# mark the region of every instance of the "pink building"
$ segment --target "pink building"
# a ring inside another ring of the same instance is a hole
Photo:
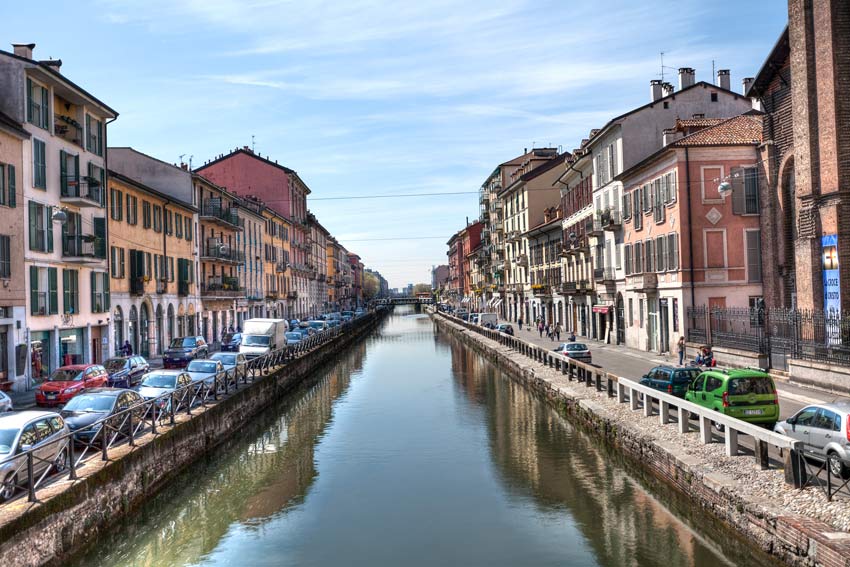
[[[762,171],[758,150],[762,137],[762,116],[754,111],[731,119],[709,119],[679,120],[675,127],[665,132],[666,146],[618,176],[623,185],[623,262],[626,275],[625,288],[618,300],[618,315],[624,325],[627,346],[655,352],[675,352],[677,339],[685,334],[687,310],[693,306],[724,307],[748,307],[757,305],[762,297],[761,237],[758,181]]]

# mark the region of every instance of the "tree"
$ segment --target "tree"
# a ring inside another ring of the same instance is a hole
[[[380,293],[380,283],[376,275],[364,271],[362,282],[362,292],[364,300],[372,300]]]
[[[413,290],[414,295],[422,293],[431,293],[432,289],[430,284],[423,283],[419,283],[414,285]]]

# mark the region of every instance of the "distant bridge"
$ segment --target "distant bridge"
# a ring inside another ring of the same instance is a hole
[[[382,299],[377,301],[377,305],[388,305],[386,306],[395,305],[422,304],[433,304],[434,300],[433,297],[398,297],[394,298],[390,298]]]

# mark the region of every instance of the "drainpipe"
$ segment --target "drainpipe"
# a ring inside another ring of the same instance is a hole
[[[694,276],[693,253],[693,240],[692,219],[691,196],[691,186],[689,162],[689,149],[686,145],[685,152],[687,201],[688,221],[689,253],[689,266],[692,308],[696,308],[695,301],[695,283]]]

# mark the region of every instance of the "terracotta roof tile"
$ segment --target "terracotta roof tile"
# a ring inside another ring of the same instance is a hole
[[[737,145],[759,144],[762,140],[762,116],[757,114],[746,114],[720,122],[713,126],[707,127],[677,141],[671,145],[678,147]]]
[[[708,127],[717,125],[729,119],[727,118],[693,118],[691,119],[677,119],[676,124],[676,129],[683,128]]]

